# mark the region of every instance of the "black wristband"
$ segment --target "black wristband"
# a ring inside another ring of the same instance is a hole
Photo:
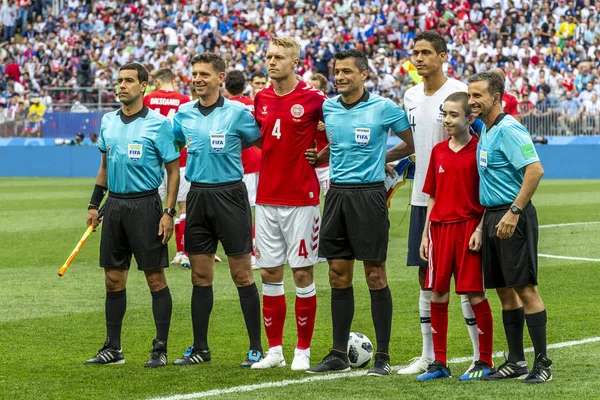
[[[90,202],[91,205],[99,206],[101,204],[104,197],[108,189],[100,185],[96,184],[94,188]]]

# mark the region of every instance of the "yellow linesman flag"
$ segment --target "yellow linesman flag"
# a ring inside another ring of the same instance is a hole
[[[423,79],[422,77],[418,75],[416,67],[409,61],[407,61],[402,64],[402,66],[406,72],[407,71],[409,75],[415,84],[417,84],[421,83]]]

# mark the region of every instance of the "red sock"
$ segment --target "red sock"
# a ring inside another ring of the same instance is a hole
[[[189,255],[185,251],[185,232],[186,220],[185,216],[182,218],[180,218],[180,240],[178,240],[181,250],[186,256]]]
[[[433,344],[435,356],[435,359],[441,362],[445,365],[447,365],[447,342],[448,320],[448,302],[442,303],[436,303],[432,301],[431,304],[431,324]]]
[[[309,349],[314,331],[316,315],[317,303],[315,287],[314,283],[305,288],[296,288],[296,293],[297,293],[295,305],[296,322],[297,326],[298,339],[296,347],[301,350]]]
[[[263,281],[263,318],[266,335],[268,339],[269,348],[282,345],[284,324],[286,316],[286,303],[285,296],[283,292],[283,282],[279,284],[268,284]]]
[[[492,357],[493,345],[493,318],[491,309],[488,301],[486,298],[484,301],[472,306],[476,319],[479,332],[479,344],[480,360],[491,366],[493,365]]]
[[[182,238],[182,227],[185,222],[185,220],[176,219],[174,226],[175,235],[176,251],[179,252],[185,251],[184,250]]]

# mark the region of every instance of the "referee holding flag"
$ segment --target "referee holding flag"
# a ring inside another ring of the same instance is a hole
[[[120,110],[105,114],[102,119],[98,147],[102,154],[101,164],[93,194],[88,209],[87,225],[98,226],[98,208],[107,189],[109,190],[100,247],[100,265],[105,270],[106,301],[105,306],[107,337],[105,343],[96,355],[84,364],[121,364],[125,362],[120,342],[122,321],[126,310],[126,283],[133,253],[139,269],[144,271],[152,296],[152,307],[157,332],[150,358],[145,367],[161,367],[167,364],[167,342],[172,310],[172,301],[163,268],[169,267],[167,243],[173,233],[173,216],[179,181],[178,151],[175,146],[171,123],[168,119],[144,106],[142,100],[148,81],[148,72],[142,65],[135,63],[122,65],[119,71],[118,80],[119,99],[123,105]],[[167,167],[168,180],[167,207],[164,211],[157,189],[163,178],[163,165]]]

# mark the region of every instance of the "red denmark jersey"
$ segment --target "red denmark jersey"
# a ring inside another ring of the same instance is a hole
[[[422,191],[431,196],[435,197],[435,203],[430,215],[430,221],[435,222],[447,223],[463,221],[482,217],[485,208],[479,203],[479,178],[476,153],[478,140],[476,137],[472,137],[469,143],[456,153],[449,146],[449,139],[438,144],[433,148],[424,187]]]
[[[258,173],[260,169],[261,155],[261,150],[255,146],[245,149],[241,151],[244,174]],[[251,112],[254,116],[254,101],[251,97],[247,96],[235,96],[228,99],[230,100],[239,102],[245,105]]]
[[[287,206],[305,206],[318,205],[320,200],[320,187],[314,167],[309,164],[305,157],[306,149],[313,148],[316,137],[318,121],[323,120],[322,105],[326,98],[323,93],[304,82],[300,82],[292,92],[283,96],[276,95],[273,86],[262,90],[255,96],[255,117],[261,128],[262,140],[262,158],[256,204]]]
[[[178,110],[179,106],[190,101],[189,97],[178,92],[163,90],[157,90],[143,97],[143,103],[149,108],[158,112],[172,121],[175,114]],[[180,152],[179,163],[180,168],[186,167],[187,155],[187,148],[184,147]]]
[[[516,96],[508,92],[505,92],[503,97],[503,101],[502,105],[505,112],[512,116],[520,116],[519,107],[518,108],[519,102]]]

